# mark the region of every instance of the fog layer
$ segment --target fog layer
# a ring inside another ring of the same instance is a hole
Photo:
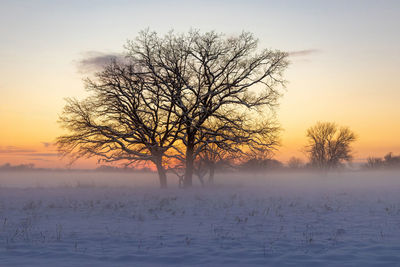
[[[359,171],[357,172],[334,172],[330,173],[312,172],[282,172],[260,173],[245,173],[241,172],[231,173],[218,173],[215,178],[215,184],[211,187],[232,187],[251,188],[255,190],[263,190],[283,192],[316,192],[336,190],[342,191],[355,190],[400,190],[400,177],[399,172],[393,171]],[[34,171],[30,172],[26,171],[20,172],[15,171],[13,172],[0,172],[0,187],[7,188],[76,187],[126,187],[131,188],[150,187],[156,189],[159,187],[159,181],[156,173],[144,172],[105,172],[83,171]],[[178,188],[178,178],[171,173],[168,177],[168,182],[169,190]],[[195,186],[198,190],[201,187],[199,182],[195,180]],[[206,186],[206,189],[212,186]]]

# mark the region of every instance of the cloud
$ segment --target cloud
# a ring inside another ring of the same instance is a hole
[[[0,154],[13,154],[28,153],[32,153],[36,152],[36,150],[26,149],[19,148],[14,146],[8,146],[5,148],[0,148]]]
[[[35,161],[50,162],[50,160],[41,158],[28,158],[30,159],[28,160]]]
[[[79,71],[84,73],[98,71],[108,64],[113,60],[116,60],[120,62],[124,62],[126,60],[124,55],[120,53],[107,53],[95,51],[87,51],[89,52],[85,52],[82,59],[78,61],[78,69]]]
[[[28,154],[24,154],[27,156],[31,156],[44,157],[57,157],[61,154],[55,153],[32,153]]]
[[[58,157],[59,155],[59,153],[53,152],[46,152],[48,153],[39,152],[36,150],[28,149],[24,149],[13,146],[8,146],[5,148],[0,148],[0,154],[4,154],[20,156],[37,157],[42,157],[46,158],[51,157]],[[48,143],[49,146],[51,143]],[[43,143],[45,143],[47,144],[46,142]]]
[[[102,69],[113,60],[120,62],[126,62],[127,60],[125,56],[121,53],[113,53],[115,52],[108,53],[96,51],[88,51],[84,52],[82,57],[77,63],[77,67],[79,72],[84,73],[88,73],[100,71]],[[318,49],[305,49],[301,50],[290,51],[289,54],[290,57],[304,57],[322,52]],[[43,142],[44,145],[47,142]]]
[[[322,51],[318,49],[306,49],[304,50],[298,50],[289,52],[289,56],[292,57],[301,57],[308,56],[314,54],[319,53]]]

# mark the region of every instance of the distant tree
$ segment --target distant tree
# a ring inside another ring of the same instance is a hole
[[[385,164],[384,165],[384,160],[381,159],[383,158],[373,157],[369,157],[367,158],[367,162],[364,166],[365,168],[370,169],[378,169],[383,168]]]
[[[290,169],[298,169],[302,167],[303,167],[304,163],[300,158],[295,157],[291,157],[288,162],[287,165]]]
[[[236,164],[240,164],[249,157],[254,158],[263,155],[269,154],[279,146],[278,136],[280,129],[277,125],[273,117],[259,118],[258,117],[253,120],[249,116],[248,118],[238,115],[233,117],[234,111],[230,114],[231,118],[231,122],[219,121],[215,121],[212,123],[208,123],[197,133],[198,144],[195,148],[195,155],[197,155],[195,162],[195,171],[197,175],[209,173],[208,183],[214,183],[214,176],[216,168],[234,168]]]
[[[231,165],[233,160],[235,159],[238,154],[237,152],[235,153],[231,146],[230,150],[220,146],[216,143],[211,143],[203,146],[201,151],[199,152],[194,164],[194,172],[198,177],[202,184],[205,184],[206,181],[202,178],[208,174],[207,184],[214,184],[215,171],[219,167],[225,166],[226,167]]]
[[[107,172],[135,172],[139,170],[132,167],[122,167],[105,165],[101,165],[95,169],[96,171]]]
[[[400,168],[400,156],[396,156],[391,152],[387,154],[382,158],[376,157],[368,157],[367,162],[364,166],[365,168],[372,169],[377,169],[390,168],[388,169]]]
[[[384,156],[384,161],[386,166],[390,168],[396,168],[400,167],[400,156],[396,156],[391,152]]]
[[[307,144],[306,150],[309,156],[311,166],[316,168],[325,169],[329,169],[339,167],[344,162],[352,160],[351,149],[351,145],[356,139],[356,135],[347,127],[340,127],[334,123],[326,122],[319,122],[307,130],[308,146]]]
[[[248,171],[253,171],[258,172],[256,171],[274,170],[282,168],[283,166],[282,162],[279,161],[275,159],[264,159],[252,158],[254,159],[250,159],[242,164],[240,167],[241,170]]]
[[[35,166],[34,164],[29,164],[11,165],[10,163],[6,163],[2,165],[0,165],[0,171],[23,171],[32,170],[36,167]]]
[[[220,147],[216,144],[211,144],[203,148],[204,149],[199,155],[196,161],[195,168],[199,174],[203,174],[204,177],[208,173],[208,178],[207,182],[210,184],[214,184],[215,170],[216,172],[217,167],[230,166],[238,154]]]
[[[269,151],[259,151],[261,152],[256,152],[252,153],[247,156],[246,160],[240,163],[239,169],[245,171],[256,171],[254,172],[260,171],[273,170],[280,169],[283,167],[283,163],[277,160],[272,158],[273,154]]]

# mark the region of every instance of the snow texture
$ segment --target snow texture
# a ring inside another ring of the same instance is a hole
[[[158,189],[156,175],[143,173],[128,174],[112,173],[37,173],[11,173],[0,173],[0,266],[189,266],[377,266],[395,266],[400,264],[400,178],[397,172],[373,173],[360,172],[327,174],[294,173],[290,174],[275,173],[266,175],[237,173],[217,175],[218,185],[201,189],[200,185],[188,190],[178,189],[173,182],[167,190]]]

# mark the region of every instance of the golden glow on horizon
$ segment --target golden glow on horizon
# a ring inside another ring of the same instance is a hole
[[[31,135],[26,136],[25,127],[35,127],[34,122],[27,122],[22,129],[17,124],[0,133],[0,165],[5,163],[18,164],[24,164],[33,163],[36,167],[62,168],[66,166],[69,160],[61,159],[57,156],[51,154],[57,153],[56,149],[53,145],[45,146],[44,143],[50,142],[54,142],[56,136],[62,133],[61,129],[55,130],[58,126],[55,122],[41,125],[35,129]],[[355,127],[351,127],[359,136],[353,147],[354,149],[354,162],[363,162],[367,157],[372,156],[382,157],[389,152],[400,153],[400,148],[397,137],[400,129],[391,129],[384,134],[380,129],[369,128],[361,131]],[[282,145],[275,154],[275,158],[286,163],[288,159],[293,156],[307,160],[304,151],[304,145],[306,144],[305,131],[310,125],[310,123],[290,132],[287,130],[282,133]],[[98,167],[97,160],[93,159],[83,159],[76,162],[72,167],[75,168],[93,168]]]
[[[400,125],[395,123],[400,121],[400,114],[398,110],[397,101],[400,97],[399,91],[393,91],[396,86],[396,77],[392,75],[392,80],[385,82],[387,86],[383,89],[374,82],[368,85],[364,82],[335,80],[321,74],[319,78],[313,77],[321,72],[315,68],[321,68],[317,58],[315,64],[311,63],[304,64],[294,61],[287,74],[287,78],[290,82],[281,100],[281,104],[277,112],[278,120],[284,129],[281,135],[282,145],[275,155],[276,159],[286,162],[292,155],[305,159],[303,149],[306,142],[305,135],[306,129],[318,121],[332,121],[342,125],[348,126],[358,135],[358,139],[354,146],[355,161],[362,161],[371,156],[383,156],[389,152],[400,154]],[[0,113],[0,123],[5,126],[0,130],[0,150],[5,151],[7,147],[15,147],[22,150],[33,150],[37,153],[55,153],[55,148],[44,147],[42,142],[51,143],[64,132],[57,123],[58,115],[61,111],[64,104],[63,97],[76,96],[82,99],[85,94],[81,80],[82,75],[77,73],[68,81],[62,80],[62,89],[74,88],[74,90],[66,90],[48,95],[31,95],[19,97],[16,91],[10,94],[0,93],[4,98],[0,99],[1,106]],[[32,163],[39,167],[64,167],[68,161],[53,157],[41,157],[26,156],[22,153],[0,153],[0,165],[9,162],[13,164]],[[73,167],[96,167],[96,159],[78,161]],[[40,88],[44,92],[55,90],[52,86]],[[348,90],[341,89],[344,84],[348,84]]]

